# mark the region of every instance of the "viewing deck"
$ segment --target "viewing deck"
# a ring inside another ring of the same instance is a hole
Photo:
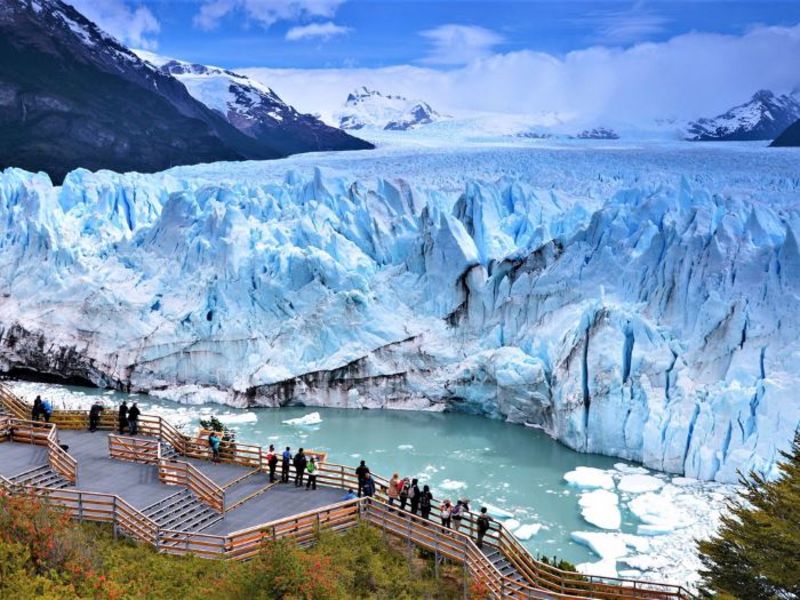
[[[265,543],[286,537],[304,545],[313,543],[320,530],[342,531],[365,521],[434,554],[436,562],[446,559],[462,564],[469,578],[483,582],[493,598],[541,599],[560,598],[595,598],[611,600],[687,599],[692,597],[682,586],[578,575],[537,561],[510,533],[494,521],[481,550],[476,544],[474,514],[467,515],[459,532],[441,526],[436,501],[429,521],[387,504],[386,480],[373,474],[377,489],[375,497],[343,501],[344,491],[358,486],[353,468],[321,461],[316,490],[294,487],[294,469],[290,469],[290,483],[270,483],[262,447],[225,441],[221,446],[219,462],[212,462],[207,441],[186,436],[158,416],[141,415],[139,436],[114,434],[114,415],[104,414],[98,431],[88,432],[88,413],[81,411],[55,411],[50,424],[28,421],[29,408],[0,384],[0,443],[0,472],[0,492],[37,495],[67,511],[74,519],[112,523],[115,532],[155,546],[160,552],[242,560],[254,557]]]

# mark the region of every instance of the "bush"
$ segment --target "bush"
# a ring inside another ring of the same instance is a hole
[[[782,453],[786,460],[779,465],[780,475],[775,481],[768,481],[754,472],[747,478],[740,478],[744,489],[740,498],[728,505],[729,514],[722,517],[722,525],[717,535],[697,545],[704,568],[701,572],[704,596],[714,595],[718,598],[742,598],[753,600],[800,597],[800,432],[797,432],[790,453]]]

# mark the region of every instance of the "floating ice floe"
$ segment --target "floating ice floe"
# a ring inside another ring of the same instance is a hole
[[[623,474],[635,474],[646,475],[650,473],[649,469],[639,466],[629,465],[625,463],[615,463],[614,468],[618,471]]]
[[[282,423],[289,425],[301,426],[314,425],[318,424],[322,422],[322,418],[318,412],[313,412],[303,416],[282,421]]]
[[[488,503],[482,503],[481,506],[486,507],[489,515],[495,518],[503,520],[510,519],[514,517],[513,513]]]
[[[617,577],[617,561],[614,559],[604,559],[596,562],[587,562],[576,565],[576,570],[585,575],[601,577]]]
[[[246,423],[254,423],[258,421],[257,413],[251,412],[239,414],[226,414],[216,415],[219,421],[227,425],[241,424]]]
[[[572,539],[577,542],[587,546],[603,560],[613,559],[614,560],[621,558],[627,555],[627,545],[622,534],[614,533],[604,533],[580,531],[571,532]]]
[[[582,494],[579,501],[581,508],[581,513],[584,519],[591,524],[603,529],[615,530],[620,528],[621,524],[621,515],[618,505],[618,497],[616,493],[603,489],[596,489],[596,490]]]
[[[410,450],[414,449],[414,446],[410,444],[402,444],[397,447],[400,450]]]
[[[664,481],[654,476],[642,474],[630,474],[622,477],[617,486],[620,491],[628,493],[636,494],[656,491],[660,489],[664,486]]]
[[[640,535],[661,535],[690,525],[693,520],[691,516],[678,509],[669,497],[653,493],[645,493],[634,498],[628,505],[631,511],[643,524],[638,526],[637,531]]]
[[[448,479],[444,479],[438,487],[444,490],[451,491],[455,491],[463,489],[466,487],[466,483],[462,481]]]
[[[529,524],[521,525],[513,531],[516,538],[522,541],[527,541],[538,533],[543,525],[536,523],[538,524]]]
[[[520,527],[521,523],[517,519],[511,518],[506,520],[502,522],[503,527],[510,532],[513,532]]]
[[[615,488],[614,481],[611,475],[604,470],[591,467],[585,467],[579,466],[574,470],[569,472],[564,475],[564,480],[571,485],[582,488],[591,489],[601,488],[610,490]]]

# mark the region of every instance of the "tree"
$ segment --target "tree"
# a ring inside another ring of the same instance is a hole
[[[773,482],[752,471],[749,477],[741,477],[740,481],[744,488],[740,498],[731,502],[717,535],[706,541],[699,542],[698,546],[702,563],[703,593],[708,596],[716,594],[717,598],[737,598],[751,600],[800,598],[800,430],[795,435],[791,451],[782,453],[785,460],[779,464],[780,475]]]

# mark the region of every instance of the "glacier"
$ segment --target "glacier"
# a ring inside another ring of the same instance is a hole
[[[558,147],[539,142],[498,140],[494,144],[462,149],[380,149],[365,157],[319,153],[280,161],[213,164],[178,168],[156,174],[73,171],[58,188],[45,176],[7,168],[0,176],[0,371],[18,375],[31,373],[184,399],[197,396],[239,407],[288,405],[468,411],[541,428],[571,448],[639,461],[647,467],[700,479],[735,482],[738,470],[752,469],[771,477],[800,420],[800,403],[792,389],[797,380],[800,274],[797,156],[748,144],[726,147],[646,146],[620,142],[575,142]]]

